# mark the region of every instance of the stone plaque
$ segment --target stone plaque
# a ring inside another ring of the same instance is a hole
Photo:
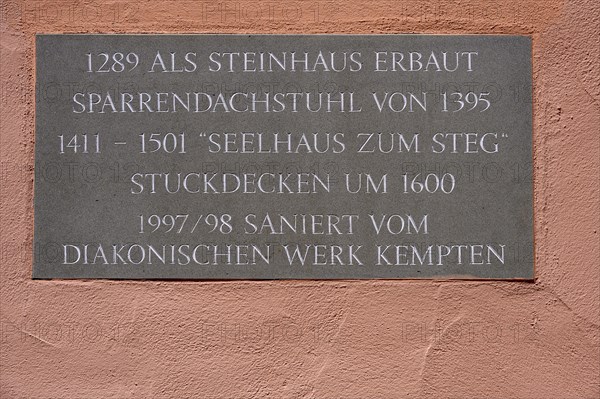
[[[531,41],[525,36],[375,35],[38,35],[36,39],[36,98],[34,278],[185,279],[372,279],[376,278],[533,279]]]

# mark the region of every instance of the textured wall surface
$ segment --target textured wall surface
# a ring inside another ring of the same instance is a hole
[[[147,1],[1,0],[0,19],[1,51],[0,124],[1,184],[0,398],[13,398],[487,398],[600,398],[600,212],[599,208],[600,118],[600,3],[594,0],[424,1],[244,1],[207,2],[186,0]],[[34,34],[63,32],[384,33],[527,34],[533,38],[535,225],[536,282],[373,281],[301,282],[167,282],[35,281],[31,280],[33,215],[34,93]]]

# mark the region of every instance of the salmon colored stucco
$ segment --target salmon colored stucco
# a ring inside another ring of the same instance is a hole
[[[600,152],[600,3],[594,0],[479,0],[295,1],[89,0],[1,0],[0,7],[1,82],[0,87],[1,220],[0,315],[0,398],[8,398],[540,398],[600,398],[600,212],[599,208]],[[533,43],[535,264],[536,282],[402,281],[147,282],[32,280],[34,133],[35,88],[34,41],[35,33],[85,33],[102,33],[379,33],[530,34]]]

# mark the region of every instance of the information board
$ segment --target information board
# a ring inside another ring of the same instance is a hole
[[[34,278],[187,279],[373,279],[420,278],[533,279],[532,174],[531,40],[526,36],[447,35],[198,35],[37,35],[36,40],[36,97]]]

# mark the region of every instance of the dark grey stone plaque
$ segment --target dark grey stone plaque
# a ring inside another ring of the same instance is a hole
[[[521,36],[373,35],[38,35],[37,40],[34,278],[185,279],[362,279],[428,278],[533,279],[531,49],[530,38]]]

